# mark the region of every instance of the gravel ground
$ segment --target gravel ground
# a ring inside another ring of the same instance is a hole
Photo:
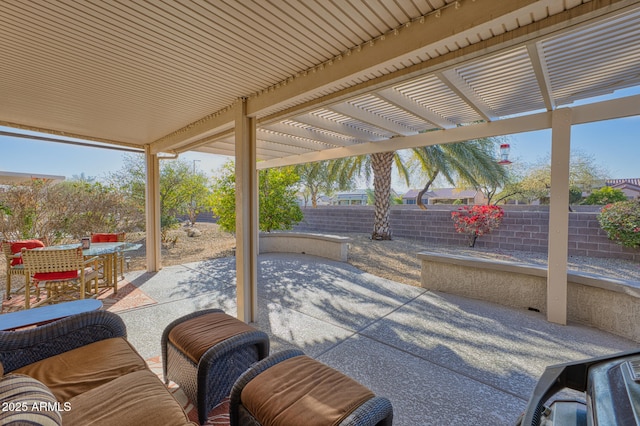
[[[478,257],[517,261],[545,265],[547,261],[546,253],[519,251],[504,251],[456,246],[439,246],[404,238],[396,238],[390,241],[371,241],[368,234],[343,234],[351,238],[348,263],[368,273],[395,281],[416,286],[420,286],[420,262],[415,255],[421,251],[432,251],[455,254],[472,255]],[[171,242],[162,244],[162,263],[166,266],[193,262],[201,260],[232,256],[235,248],[235,237],[231,234],[221,231],[217,224],[199,223],[195,225],[201,235],[193,237],[188,236],[186,227],[170,231],[168,235]],[[568,259],[570,269],[640,282],[640,264],[634,262],[616,259],[593,258],[573,256]],[[129,233],[126,241],[142,244],[142,248],[128,253],[131,258],[129,270],[140,270],[146,268],[145,247],[145,233]],[[0,261],[0,283],[4,284],[6,274],[5,263]],[[4,293],[4,285],[1,285],[0,294]]]
[[[390,241],[372,241],[368,234],[348,233],[343,235],[352,238],[349,251],[348,263],[364,271],[381,277],[415,286],[420,286],[420,262],[415,255],[421,251],[432,251],[530,263],[546,265],[547,257],[545,253],[518,251],[501,251],[493,249],[473,248],[461,246],[443,246],[424,243],[405,238],[395,238]],[[179,237],[175,247],[163,247],[162,260],[164,265],[180,264],[199,260],[230,256],[235,246],[235,238],[230,234],[220,231],[217,225],[204,223],[195,225],[203,234],[199,237],[186,237],[186,229],[171,231],[170,237]],[[618,259],[593,258],[572,256],[569,260],[569,269],[605,275],[618,278],[640,281],[640,264]],[[142,249],[139,257],[132,259],[132,269],[144,269],[144,253]],[[144,235],[137,236],[131,234],[130,238],[138,238],[138,242],[143,242]]]
[[[349,252],[349,263],[369,273],[392,280],[416,286],[420,286],[420,262],[417,258],[416,254],[421,251],[425,251],[472,256],[481,258],[520,262],[541,265],[547,265],[547,253],[520,251],[504,251],[494,249],[472,248],[461,246],[453,246],[435,245],[403,238],[396,238],[390,241],[371,241],[368,235],[360,234],[345,234],[353,239]],[[568,259],[568,267],[572,270],[603,275],[620,279],[626,279],[640,282],[640,263],[618,259],[614,259],[571,256]]]

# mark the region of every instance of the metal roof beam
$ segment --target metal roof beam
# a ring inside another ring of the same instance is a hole
[[[235,109],[233,107],[229,107],[206,116],[151,143],[150,145],[152,154],[169,151],[177,150],[183,146],[187,145],[212,134],[222,132],[231,128],[235,125],[234,121],[235,117],[234,113]]]
[[[527,50],[542,96],[543,97],[546,109],[550,111],[555,109],[556,106],[551,87],[550,78],[542,46],[538,43],[527,44]]]
[[[377,137],[371,133],[365,132],[350,126],[309,113],[301,116],[294,117],[293,120],[297,121],[304,124],[324,130],[337,133],[349,137],[355,138],[362,142],[367,142],[375,140],[382,140],[385,138]]]
[[[430,123],[437,127],[445,129],[456,127],[456,124],[435,113],[428,108],[403,95],[393,88],[388,88],[375,93],[375,95],[395,105],[400,108],[405,110]]]
[[[551,128],[551,122],[552,112],[541,113],[483,123],[424,133],[411,136],[394,138],[383,142],[366,143],[349,147],[339,148],[262,162],[256,165],[259,169],[361,155],[426,146],[458,142],[488,137],[492,137],[547,129]],[[587,123],[640,115],[640,95],[637,95],[603,102],[572,107],[572,124],[583,124]]]
[[[199,147],[196,151],[233,157],[235,157],[235,147],[234,143],[226,142],[219,142],[212,146]],[[259,159],[264,160],[277,159],[283,157],[280,155],[274,155],[272,151],[262,149],[257,147],[256,152],[259,157]]]
[[[334,144],[328,144],[320,143],[317,141],[309,139],[303,139],[282,133],[274,132],[261,129],[257,129],[257,136],[259,140],[269,141],[281,145],[289,146],[293,149],[303,149],[305,152],[310,150],[315,151],[325,149],[329,149],[337,146]]]
[[[485,121],[494,121],[499,118],[477,93],[473,89],[458,73],[455,69],[442,72],[437,72],[433,74],[438,78],[481,116]]]
[[[264,129],[299,137],[300,138],[309,139],[335,146],[348,146],[359,142],[350,137],[339,138],[332,134],[323,133],[308,127],[301,127],[285,123],[283,122],[275,123],[261,127]]]
[[[412,129],[387,118],[358,107],[348,102],[334,105],[330,109],[363,122],[369,124],[397,135],[406,136],[417,133],[416,131]]]
[[[336,87],[358,75],[377,69],[387,63],[404,57],[408,58],[424,50],[426,46],[441,41],[444,34],[457,34],[492,21],[497,17],[504,16],[536,3],[536,0],[513,0],[507,1],[478,0],[464,2],[464,6],[452,13],[445,9],[440,16],[430,15],[423,20],[404,27],[394,35],[387,36],[382,40],[366,43],[358,48],[340,56],[338,60],[333,60],[316,72],[310,72],[295,78],[291,78],[274,91],[269,91],[248,99],[248,116],[260,116],[263,112],[286,106],[292,102],[298,102],[319,91]]]

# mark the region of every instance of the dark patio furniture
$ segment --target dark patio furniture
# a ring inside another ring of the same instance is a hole
[[[180,385],[189,399],[197,407],[200,424],[205,422],[209,411],[227,397],[236,379],[254,363],[269,355],[269,339],[267,334],[252,327],[218,309],[209,309],[189,314],[174,321],[165,328],[162,337],[162,351],[164,379],[167,384],[171,380]]]
[[[393,424],[393,409],[389,400],[383,397],[375,396],[373,392],[361,384],[336,370],[309,357],[299,350],[287,350],[273,355],[255,364],[237,380],[231,392],[230,401],[230,425],[235,426],[258,426],[272,423],[277,418],[278,424],[285,426],[294,426],[310,424],[318,425],[363,426],[385,426]]]

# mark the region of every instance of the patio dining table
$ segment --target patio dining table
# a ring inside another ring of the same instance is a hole
[[[103,278],[105,283],[114,288],[114,293],[117,293],[117,264],[116,260],[118,254],[128,251],[137,250],[143,246],[140,244],[125,242],[103,242],[99,243],[91,243],[89,248],[82,248],[84,258],[98,256],[104,258],[104,274]],[[49,246],[42,248],[37,250],[48,250],[65,249],[81,247],[81,243],[66,244]]]

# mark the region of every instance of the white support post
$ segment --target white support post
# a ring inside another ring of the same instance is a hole
[[[160,190],[159,186],[160,176],[159,168],[160,170],[159,158],[157,154],[151,154],[150,146],[146,144],[145,149],[146,183],[145,189],[146,191],[146,251],[147,271],[151,272],[155,272],[161,269],[161,249]]]
[[[547,292],[547,317],[548,321],[564,325],[567,323],[567,275],[569,204],[569,176],[572,111],[569,107],[552,111],[551,181],[551,186],[549,218],[548,259]]]
[[[248,117],[246,113],[246,100],[237,104],[235,131],[236,173],[236,269],[237,291],[237,318],[245,322],[257,322],[258,309],[257,300],[257,265],[258,243],[258,174],[256,166],[256,125],[255,118]]]

